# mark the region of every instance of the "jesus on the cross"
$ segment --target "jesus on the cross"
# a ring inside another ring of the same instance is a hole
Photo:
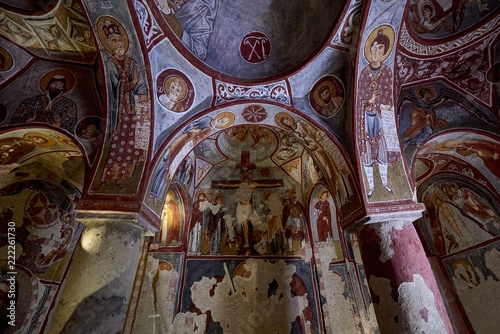
[[[222,181],[212,180],[212,189],[218,189],[237,188],[234,198],[237,203],[236,210],[236,222],[242,228],[244,241],[244,248],[250,248],[250,228],[252,211],[252,200],[255,188],[262,188],[283,187],[283,180],[253,180],[251,176],[251,170],[256,168],[255,164],[250,163],[250,157],[249,152],[243,150],[241,157],[241,163],[236,164],[236,167],[240,168],[242,172],[241,181],[234,180]]]

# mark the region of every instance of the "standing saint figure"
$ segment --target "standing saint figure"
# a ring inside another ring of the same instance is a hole
[[[193,204],[193,208],[190,221],[189,228],[188,252],[194,254],[200,254],[201,228],[204,222],[204,211],[206,207],[206,197],[204,191],[199,191],[195,196],[195,201]]]
[[[317,222],[318,240],[321,241],[328,241],[332,240],[331,214],[330,205],[328,201],[329,194],[328,190],[324,190],[319,193],[318,197],[318,201],[315,203],[314,207],[316,211]]]
[[[283,208],[283,219],[285,231],[285,237],[287,238],[288,246],[288,250],[291,254],[293,251],[293,241],[294,241],[302,246],[305,240],[306,223],[305,206],[300,202],[298,200],[297,194],[295,189],[292,188],[287,191],[289,196],[287,201]]]
[[[129,39],[124,28],[113,17],[105,16],[100,18],[97,24],[100,41],[109,54],[107,65],[111,89],[108,95],[109,101],[106,138],[109,144],[109,150],[101,180],[92,190],[96,190],[107,183],[114,182],[123,192],[125,188],[123,181],[132,177],[138,163],[145,161],[147,150],[140,140],[142,134],[140,129],[143,121],[136,104],[149,102],[148,91],[137,62],[132,58],[126,55],[129,47]]]
[[[167,194],[162,214],[162,218],[161,222],[162,226],[160,232],[160,244],[168,246],[171,245],[176,246],[179,244],[180,238],[181,218],[178,204],[174,200],[174,194],[172,190],[169,190]]]
[[[280,194],[276,193],[271,190],[264,192],[263,199],[265,204],[263,210],[266,217],[267,225],[268,241],[270,245],[272,254],[284,254],[285,246],[285,238],[284,229],[282,221],[283,213],[283,207],[282,200]]]
[[[372,32],[367,39],[365,47],[365,56],[369,63],[361,72],[358,83],[358,89],[357,110],[361,113],[359,138],[360,142],[359,148],[369,187],[368,198],[372,196],[374,191],[373,164],[377,160],[380,174],[383,187],[391,194],[393,194],[389,187],[387,178],[388,158],[387,142],[384,133],[382,114],[382,110],[391,110],[393,105],[393,97],[392,70],[387,66],[382,63],[391,53],[394,36],[393,29],[387,26],[382,26]]]

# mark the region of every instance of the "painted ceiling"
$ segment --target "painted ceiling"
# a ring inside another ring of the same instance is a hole
[[[197,191],[213,187],[214,180],[225,179],[238,183],[245,174],[256,180],[281,180],[279,192],[294,188],[304,204],[313,199],[322,186],[331,193],[341,221],[347,224],[367,214],[422,209],[412,200],[424,193],[426,181],[459,175],[485,193],[500,199],[497,173],[499,117],[499,2],[491,0],[446,2],[442,0],[306,1],[290,2],[259,0],[249,5],[247,1],[190,0],[178,1],[156,0],[51,0],[43,1],[0,1],[0,136],[3,188],[22,179],[36,178],[61,183],[81,193],[80,209],[140,211],[158,228],[163,204],[169,188],[189,206],[194,202]],[[367,125],[372,93],[377,99],[377,113],[382,121],[384,145],[379,137],[366,137],[373,125]],[[383,45],[383,54],[376,56],[372,49],[374,44]],[[227,197],[232,193],[226,188],[220,191]],[[191,178],[182,181],[188,171]]]

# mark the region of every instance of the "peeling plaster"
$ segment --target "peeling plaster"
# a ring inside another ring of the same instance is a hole
[[[391,287],[390,282],[387,278],[370,276],[370,285],[373,292],[380,297],[380,303],[375,305],[376,312],[378,315],[381,332],[386,333],[413,333],[417,334],[426,333],[428,334],[447,333],[445,325],[436,307],[433,293],[427,286],[423,278],[417,274],[413,274],[413,282],[404,282],[398,287],[399,298],[398,302],[394,302],[391,296]]]
[[[214,278],[203,277],[200,281],[195,282],[191,287],[192,301],[203,314],[195,318],[196,322],[209,311],[214,322],[218,322],[226,333],[242,334],[247,333],[290,333],[292,329],[292,324],[298,316],[303,318],[303,313],[309,305],[307,292],[300,296],[294,296],[291,290],[292,277],[296,271],[295,265],[287,265],[284,261],[271,262],[253,259],[248,259],[244,265],[244,272],[240,275],[236,274],[232,279],[227,275],[219,282]],[[185,318],[187,313],[181,313],[176,316],[173,326],[175,334],[179,324],[179,317]],[[271,284],[276,288],[272,294],[269,293]],[[309,321],[306,327],[311,328]]]
[[[394,229],[399,230],[403,230],[405,222],[403,221],[392,221],[390,222],[385,222],[380,224],[379,226],[380,232],[379,230],[378,234],[381,240],[380,245],[381,249],[380,262],[384,263],[391,259],[394,255],[394,250],[391,246],[392,242],[392,233],[389,233]]]

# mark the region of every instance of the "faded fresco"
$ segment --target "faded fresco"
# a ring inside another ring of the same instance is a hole
[[[241,333],[249,330],[262,332],[307,333],[319,333],[318,312],[315,305],[313,288],[310,268],[305,262],[292,260],[286,261],[272,261],[248,259],[244,261],[224,260],[204,261],[188,260],[181,308],[181,312],[176,315],[172,325],[174,330],[187,329],[196,333],[214,332],[221,333]]]
[[[0,281],[2,306],[11,298],[6,296],[11,283],[5,279],[10,276],[6,273],[15,271],[16,286],[23,288],[16,290],[17,310],[15,321],[16,328],[23,327],[40,330],[56,292],[62,282],[80,234],[82,229],[81,225],[75,220],[72,200],[76,194],[70,194],[60,185],[44,181],[36,180],[14,183],[2,188],[0,192],[0,225],[2,237],[0,244],[0,270],[3,276]],[[8,255],[13,255],[8,238],[8,232],[15,236],[15,268],[8,267]],[[6,313],[2,313],[2,319],[0,329],[5,333],[13,333],[5,327],[7,323]],[[14,226],[15,232],[9,229]]]
[[[499,307],[497,302],[500,283],[500,246],[497,241],[484,246],[443,260],[449,277],[470,321],[473,328],[476,332],[487,333],[496,331],[496,325],[489,320],[498,313]]]
[[[179,297],[178,292],[181,285],[181,281],[183,272],[182,267],[183,256],[179,253],[173,253],[155,252],[148,255],[146,264],[144,281],[141,287],[142,292],[138,301],[137,310],[133,330],[134,332],[151,333],[167,333],[171,330],[174,317],[177,312],[177,308]],[[158,315],[151,320],[151,314],[156,314]]]
[[[161,217],[161,225],[158,238],[160,246],[175,247],[180,247],[183,243],[183,228],[185,225],[185,212],[186,212],[184,203],[181,193],[177,187],[171,187],[168,191],[164,202]]]
[[[69,137],[53,130],[31,128],[31,129],[16,130],[0,134],[0,186],[4,186],[14,182],[18,182],[31,179],[37,179],[63,182],[81,191],[83,187],[85,173],[84,169],[85,163],[81,150]]]
[[[462,182],[438,181],[427,187],[422,194],[422,200],[426,207],[425,219],[420,221],[421,231],[425,230],[429,248],[433,250],[433,253],[442,256],[455,253],[494,238],[500,234],[500,217],[496,206],[487,194]]]

